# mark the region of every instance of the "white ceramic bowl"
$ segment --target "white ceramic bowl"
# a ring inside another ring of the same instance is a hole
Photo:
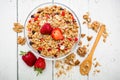
[[[57,60],[62,59],[66,57],[71,53],[75,51],[76,51],[77,45],[79,41],[81,32],[81,28],[80,25],[81,27],[80,22],[77,16],[72,9],[71,9],[67,6],[63,4],[59,3],[57,3],[55,2],[54,4],[50,2],[42,4],[41,4],[36,7],[29,13],[27,17],[24,25],[25,26],[24,33],[25,31],[25,36],[27,40],[27,43],[32,52],[37,54],[39,56],[47,60]],[[78,27],[79,26],[78,30],[79,28],[78,33],[78,42],[74,44],[76,45],[73,45],[73,46],[69,53],[66,54],[62,56],[55,58],[57,57],[49,57],[41,55],[37,50],[33,49],[31,45],[29,44],[30,40],[28,38],[27,33],[28,33],[27,29],[26,25],[27,27],[28,20],[30,20],[32,14],[36,13],[39,8],[43,8],[47,6],[50,7],[48,6],[53,6],[54,5],[60,6],[64,8],[65,8],[70,12],[71,12],[75,19],[77,23]]]

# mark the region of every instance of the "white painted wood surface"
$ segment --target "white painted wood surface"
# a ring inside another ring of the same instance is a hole
[[[79,67],[75,67],[69,74],[69,75],[61,77],[62,78],[57,78],[53,75],[55,70],[55,68],[53,71],[53,62],[51,61],[47,61],[47,67],[45,71],[40,75],[36,77],[36,72],[31,68],[27,68],[29,67],[23,64],[25,63],[21,60],[21,56],[19,56],[19,51],[23,50],[27,51],[30,50],[26,44],[23,48],[23,46],[19,46],[19,44],[17,49],[17,43],[16,45],[17,34],[12,30],[13,24],[13,23],[18,21],[19,22],[22,24],[24,24],[26,18],[30,11],[34,8],[40,4],[47,2],[52,2],[52,0],[1,0],[0,3],[0,50],[0,80],[54,80],[87,80],[88,78],[85,76],[80,75],[79,71]],[[78,16],[81,23],[82,23],[83,20],[82,17],[85,12],[89,11],[91,16],[93,20],[96,20],[101,21],[101,22],[106,24],[109,34],[109,36],[106,43],[104,44],[101,39],[98,47],[96,49],[94,57],[97,57],[97,59],[101,64],[102,65],[100,68],[101,72],[93,77],[92,72],[90,73],[89,78],[89,80],[120,80],[120,75],[119,77],[120,71],[119,69],[120,65],[120,46],[119,48],[120,42],[120,35],[119,37],[120,31],[120,9],[119,11],[120,5],[120,0],[88,0],[63,0],[55,0],[53,1],[58,2],[66,5],[72,9],[77,15]],[[89,35],[93,34],[95,33],[91,33],[91,31],[84,27],[86,26],[81,24],[82,29],[82,33],[85,33]],[[85,59],[83,58],[82,58],[78,57],[81,61]],[[18,55],[18,67],[17,64],[17,53]],[[90,43],[90,47],[91,46],[94,40]],[[19,35],[23,36],[23,33],[19,34]],[[95,38],[96,37],[92,38],[95,39]]]

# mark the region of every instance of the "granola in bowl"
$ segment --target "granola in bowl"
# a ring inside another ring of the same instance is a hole
[[[72,10],[65,6],[55,3],[57,4],[52,5],[48,5],[47,3],[47,6],[41,7],[40,6],[35,9],[35,11],[32,11],[29,15],[26,21],[25,26],[25,33],[29,47],[34,51],[37,53],[39,53],[39,55],[47,59],[54,60],[59,59],[66,56],[70,54],[70,52],[74,50],[76,48],[76,44],[77,44],[80,38],[79,39],[80,29],[80,24],[78,19]],[[37,12],[36,10],[37,8]]]

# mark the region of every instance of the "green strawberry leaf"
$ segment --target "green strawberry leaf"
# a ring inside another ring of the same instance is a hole
[[[35,76],[38,76],[41,72],[42,74],[43,69],[39,68],[34,68],[34,71],[37,71],[37,75]]]
[[[26,53],[27,52],[21,51],[20,50],[20,55],[25,55]]]

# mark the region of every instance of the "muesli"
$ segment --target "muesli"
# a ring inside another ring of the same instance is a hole
[[[76,43],[78,40],[78,29],[79,27],[73,15],[70,11],[65,8],[60,7],[62,6],[52,5],[54,6],[43,7],[45,8],[39,8],[37,12],[33,14],[27,24],[27,31],[28,35],[27,35],[29,40],[29,44],[31,45],[33,49],[37,50],[41,55],[49,57],[59,57],[64,55],[68,53],[69,53],[72,48]]]

